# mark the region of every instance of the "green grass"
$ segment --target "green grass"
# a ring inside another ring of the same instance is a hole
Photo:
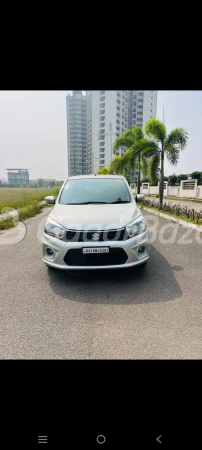
[[[0,188],[0,214],[2,209],[7,207],[16,208],[22,208],[30,205],[35,201],[39,202],[43,201],[45,196],[52,195],[57,196],[60,189],[52,188]]]
[[[13,220],[11,219],[13,218],[10,218],[3,221],[0,221],[0,230],[7,230],[7,229],[15,227],[15,224]]]
[[[57,196],[59,192],[59,188],[55,188],[51,189],[43,188],[0,188],[0,213],[3,213],[4,208],[11,208],[19,210],[19,220],[24,220],[30,217],[32,217],[41,212],[41,209],[45,206],[38,204],[44,200],[45,196],[52,195]],[[4,220],[0,220],[0,230],[4,230],[15,226],[15,224],[11,217]]]
[[[146,207],[149,211],[149,209],[163,213],[163,214],[168,215],[175,218],[183,220],[190,223],[199,225],[200,227],[202,224],[202,219],[199,219],[198,224],[197,223],[196,219],[194,220],[190,218],[189,218],[185,215],[182,214],[178,215],[174,213],[172,213],[168,211],[162,210],[158,210],[160,209],[155,207],[150,206]],[[142,205],[140,206],[144,206],[144,207],[146,206]]]

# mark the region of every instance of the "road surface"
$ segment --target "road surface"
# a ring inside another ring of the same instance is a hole
[[[202,237],[200,245],[196,240],[196,232],[192,231],[187,239],[192,239],[192,244],[162,243],[159,234],[151,247],[151,256],[147,266],[130,271],[120,271],[92,272],[81,274],[73,274],[57,271],[49,271],[42,261],[40,242],[36,238],[38,223],[48,215],[47,209],[39,215],[27,221],[27,236],[18,244],[1,244],[2,235],[0,239],[0,298],[1,312],[0,359],[198,359],[202,357],[202,286],[201,282],[202,264]],[[175,224],[171,224],[177,232],[176,241],[188,231]],[[158,232],[169,223],[166,219],[159,218]],[[164,239],[168,238],[173,230],[168,227],[164,234]],[[149,226],[153,223],[153,215],[143,212],[149,219]]]

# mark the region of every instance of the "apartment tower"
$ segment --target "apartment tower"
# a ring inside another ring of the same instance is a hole
[[[135,126],[141,126],[143,130],[147,121],[151,118],[156,117],[157,105],[157,91],[152,90],[148,91],[128,91],[128,127],[129,129]]]
[[[68,176],[79,175],[84,174],[88,174],[87,149],[87,100],[86,95],[82,94],[82,91],[73,91],[73,94],[66,97],[66,104],[67,126],[68,157]]]
[[[85,95],[80,91],[73,91],[73,94],[67,96],[67,123],[68,145],[68,156],[69,176],[74,175],[93,173],[94,174],[101,168],[105,166],[108,167],[113,156],[113,144],[117,137],[121,136],[126,130],[138,125],[144,130],[145,123],[152,117],[156,117],[157,101],[157,91],[109,91],[102,90],[98,91],[86,91]],[[123,155],[126,149],[122,147],[116,154]],[[136,170],[131,173],[132,177],[136,178]]]
[[[128,128],[128,91],[107,91],[102,90],[98,91],[87,91],[87,128],[88,150],[88,154],[89,168],[93,174],[95,173],[101,168],[105,166],[108,167],[113,156],[113,144],[117,137],[121,136]],[[124,149],[121,149],[119,153],[123,155]]]

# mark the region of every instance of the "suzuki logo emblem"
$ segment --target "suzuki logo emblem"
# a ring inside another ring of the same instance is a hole
[[[99,234],[98,233],[94,233],[92,236],[92,240],[97,241],[99,240]]]

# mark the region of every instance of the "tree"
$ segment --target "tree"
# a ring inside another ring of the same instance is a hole
[[[199,181],[202,177],[202,173],[197,171],[196,171],[192,173],[191,176],[192,179],[197,179],[197,185]]]
[[[151,171],[156,171],[160,162],[160,177],[159,196],[160,210],[163,206],[164,180],[164,159],[166,154],[168,160],[172,165],[176,165],[179,159],[180,151],[184,149],[188,142],[188,134],[186,130],[182,128],[178,128],[174,129],[168,134],[165,126],[163,122],[159,121],[158,119],[152,118],[146,123],[145,127],[145,131],[147,135],[152,137],[154,140],[149,143],[151,144],[145,144],[145,149],[143,153],[147,157],[151,156]]]
[[[129,176],[128,173],[130,169],[131,165],[131,154],[130,150],[128,150],[121,156],[113,156],[115,157],[111,160],[109,168],[109,174],[120,174],[126,177],[126,178]]]
[[[31,181],[29,185],[30,188],[38,188],[39,186],[37,182],[38,181]]]
[[[134,168],[135,162],[139,163],[138,164],[138,172],[137,189],[137,193],[140,193],[140,179],[141,167],[145,176],[146,175],[147,169],[147,163],[145,158],[142,153],[144,149],[142,145],[139,145],[142,141],[144,139],[144,135],[141,127],[135,125],[135,127],[125,132],[121,137],[117,138],[115,142],[113,147],[114,153],[122,147],[125,147],[129,150],[122,156],[124,164],[124,168]],[[127,153],[126,158],[125,156]],[[125,162],[124,160],[125,157]]]
[[[159,155],[157,154],[155,155],[153,155],[153,156],[150,160],[148,164],[148,173],[150,180],[151,185],[155,186],[158,184],[160,172],[159,163],[160,163],[159,159]]]
[[[102,167],[98,172],[97,170],[97,174],[106,175],[109,173],[107,168],[106,167]]]
[[[41,178],[37,180],[37,183],[39,187],[43,187],[43,178],[42,180]]]
[[[173,187],[177,182],[178,177],[174,174],[172,175],[170,175],[169,177],[169,181]]]
[[[55,181],[54,182],[54,187],[61,187],[63,183],[63,181],[59,181],[57,180]],[[88,175],[90,175],[89,173]]]
[[[109,174],[121,174],[121,163],[122,157],[120,156],[115,156],[110,162],[109,170]]]
[[[177,178],[177,182],[179,182],[180,184],[181,180],[187,180],[188,179],[187,175],[183,174],[180,174]]]

